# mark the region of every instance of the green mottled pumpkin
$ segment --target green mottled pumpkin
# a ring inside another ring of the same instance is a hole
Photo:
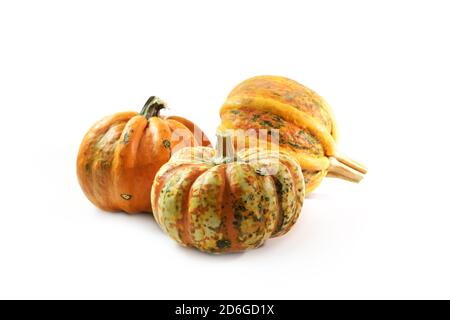
[[[218,149],[203,147],[185,148],[174,154],[171,160],[160,169],[155,178],[152,190],[152,202],[155,219],[163,230],[178,243],[204,251],[214,253],[237,252],[259,247],[269,238],[283,235],[291,229],[299,217],[305,194],[305,186],[301,168],[296,160],[286,153],[255,149],[243,150],[234,155],[232,135],[218,134]]]

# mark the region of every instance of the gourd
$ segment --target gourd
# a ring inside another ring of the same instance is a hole
[[[152,203],[155,220],[168,235],[182,245],[196,248],[205,252],[215,253],[236,252],[259,247],[269,238],[283,235],[290,230],[299,217],[305,194],[305,187],[301,168],[295,159],[283,152],[272,152],[267,150],[251,149],[234,152],[232,136],[219,132],[217,149],[204,147],[184,148],[173,155],[170,161],[161,168],[155,178],[152,190]]]
[[[258,144],[261,140],[256,134],[236,134],[240,130],[245,133],[250,129],[257,130],[267,130],[268,148],[272,148],[275,143],[272,139],[274,129],[279,130],[277,147],[293,156],[301,164],[305,180],[307,193],[312,192],[320,183],[325,176],[340,178],[353,182],[359,182],[368,171],[363,165],[341,154],[336,150],[337,130],[335,119],[327,102],[315,92],[293,80],[287,78],[275,76],[258,76],[244,81],[235,87],[228,96],[220,111],[222,121],[219,130],[231,130],[235,132],[235,143],[238,149]]]
[[[159,98],[152,96],[148,100],[140,113],[134,112],[122,112],[106,117],[98,122],[87,132],[80,146],[77,161],[77,173],[80,186],[89,200],[99,208],[109,211],[124,211],[128,213],[151,212],[150,193],[154,177],[161,166],[169,160],[172,152],[183,147],[198,145],[209,146],[210,142],[200,129],[190,121],[181,117],[160,117],[160,110],[165,108],[165,104]]]

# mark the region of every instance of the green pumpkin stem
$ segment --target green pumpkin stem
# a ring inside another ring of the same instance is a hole
[[[155,96],[151,96],[147,101],[142,109],[143,110],[139,113],[142,115],[147,119],[149,119],[153,117],[159,117],[160,111],[161,110],[167,107],[166,106],[166,105],[164,101],[163,101],[159,98]]]
[[[230,133],[222,132],[217,132],[216,137],[217,135],[216,156],[214,162],[218,164],[228,163],[232,162],[236,160],[236,156],[233,144],[233,137]]]

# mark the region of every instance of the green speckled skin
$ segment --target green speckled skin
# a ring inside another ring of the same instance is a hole
[[[163,166],[156,176],[152,191],[153,211],[157,222],[166,233],[180,244],[196,248],[202,251],[214,253],[236,252],[259,247],[269,238],[283,235],[291,229],[299,217],[305,194],[305,185],[301,169],[297,162],[286,153],[270,152],[254,149],[239,152],[235,161],[224,163],[218,163],[214,149],[201,147],[183,149],[174,154],[170,162]]]

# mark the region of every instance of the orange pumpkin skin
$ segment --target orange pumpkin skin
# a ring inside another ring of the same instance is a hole
[[[141,113],[133,112],[122,112],[106,117],[98,122],[88,131],[83,140],[80,147],[77,160],[77,174],[80,185],[87,198],[96,206],[107,211],[123,211],[130,214],[142,212],[151,212],[151,206],[150,193],[154,177],[161,166],[168,162],[173,151],[184,147],[197,146],[209,146],[210,142],[200,129],[189,120],[179,117],[159,117],[159,111],[166,106],[158,99],[151,96]]]

